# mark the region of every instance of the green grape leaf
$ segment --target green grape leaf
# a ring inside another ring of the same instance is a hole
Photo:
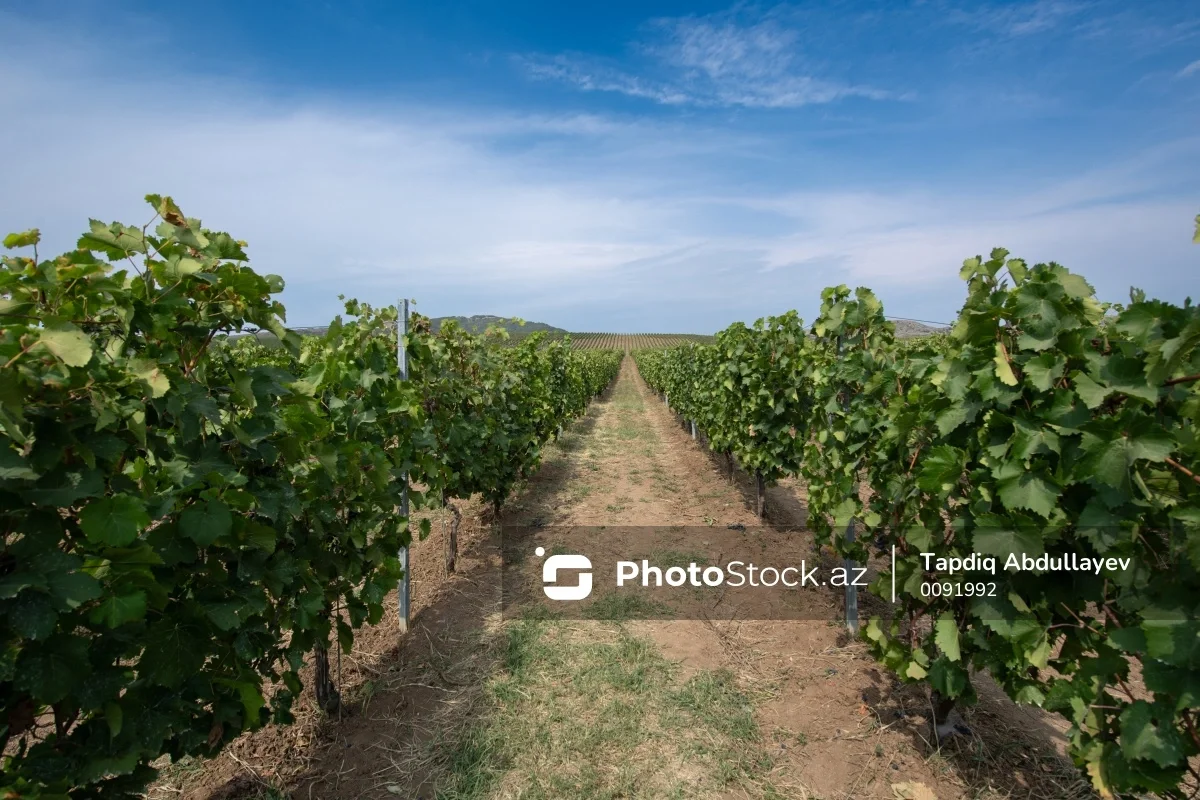
[[[180,532],[186,537],[192,540],[202,547],[208,547],[220,538],[229,535],[232,529],[233,517],[227,505],[219,500],[210,500],[203,503],[190,506],[184,510],[180,518]]]
[[[948,491],[960,480],[964,467],[964,458],[962,452],[948,445],[940,445],[931,449],[925,457],[919,461],[920,467],[918,485],[928,491]]]
[[[1049,518],[1055,507],[1060,493],[1058,488],[1041,473],[1024,469],[1019,462],[1009,462],[995,472],[997,494],[1005,507],[1011,510],[1027,509],[1045,518]]]
[[[139,533],[149,525],[151,521],[142,500],[128,495],[118,495],[113,497],[93,500],[80,512],[80,526],[87,538],[94,542],[115,547],[126,547],[136,539]]]
[[[1102,386],[1087,375],[1081,372],[1073,372],[1071,376],[1071,381],[1076,392],[1088,409],[1094,410],[1100,407],[1108,396],[1114,391],[1111,387]]]
[[[48,597],[42,593],[28,591],[20,593],[10,604],[7,613],[7,621],[18,634],[33,640],[44,640],[53,633],[58,619],[58,615]]]
[[[1122,752],[1127,758],[1152,760],[1161,767],[1168,767],[1180,761],[1184,756],[1181,736],[1172,724],[1164,724],[1154,706],[1143,700],[1137,700],[1128,706],[1120,715],[1121,727],[1120,744]]]
[[[34,245],[40,242],[40,233],[37,227],[23,232],[8,234],[3,241],[4,248],[13,249]]]
[[[129,362],[132,376],[137,379],[144,382],[149,387],[152,397],[157,398],[164,396],[169,389],[171,384],[168,377],[160,366],[152,362],[139,359],[133,359]]]
[[[100,602],[89,614],[89,620],[94,624],[103,624],[110,628],[116,628],[128,622],[144,619],[147,609],[146,594],[142,590],[123,595],[110,595]]]
[[[935,626],[935,642],[937,646],[950,661],[958,662],[962,656],[959,644],[959,629],[956,620],[950,614],[943,614],[938,619]]]
[[[47,576],[46,580],[50,595],[62,608],[72,609],[101,596],[102,592],[101,585],[93,576],[83,572],[61,572],[57,571]]]
[[[40,331],[38,343],[70,367],[82,367],[88,364],[94,353],[93,343],[90,337],[75,326],[68,323],[61,323],[47,326]]]
[[[1016,386],[1019,382],[1015,374],[1011,363],[1003,345],[1000,341],[995,344],[995,356],[994,360],[996,377],[1004,384],[1010,386]]]

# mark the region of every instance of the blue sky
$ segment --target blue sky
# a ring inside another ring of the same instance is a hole
[[[1200,246],[1191,246],[1192,219],[1200,209],[1200,5],[1183,1],[1044,0],[981,3],[952,0],[770,4],[601,3],[218,2],[173,7],[156,2],[0,2],[0,159],[4,163],[0,228],[41,227],[51,249],[67,250],[89,217],[143,222],[146,192],[172,194],[188,214],[249,241],[254,268],[284,275],[290,323],[322,324],[339,311],[340,292],[378,305],[413,296],[422,314],[513,314],[575,330],[712,332],[730,323],[795,308],[811,320],[826,284],[870,285],[893,315],[949,321],[964,297],[956,271],[964,258],[1002,245],[1030,261],[1056,260],[1090,279],[1104,300],[1124,301],[1132,284],[1177,302],[1200,293]]]

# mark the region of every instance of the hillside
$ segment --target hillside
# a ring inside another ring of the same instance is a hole
[[[527,334],[539,331],[545,331],[553,333],[566,334],[566,330],[545,323],[526,321],[522,326],[508,318],[491,315],[475,315],[470,317],[458,316],[439,317],[431,319],[433,331],[438,331],[444,322],[452,320],[461,327],[473,333],[483,333],[489,326],[494,325],[505,328],[510,334],[517,335]]]
[[[475,315],[473,316],[451,316],[431,318],[432,328],[436,333],[444,322],[451,320],[472,333],[483,333],[489,326],[494,325],[504,328],[515,338],[539,331],[544,331],[557,335],[567,334],[566,330],[541,322],[526,322],[522,325],[508,318],[491,315]],[[315,327],[297,327],[292,329],[303,336],[321,336],[328,330],[325,325]],[[268,331],[258,331],[256,335],[265,342],[276,341],[276,337]]]
[[[910,320],[895,319],[890,321],[895,325],[896,338],[913,338],[947,330],[947,328],[938,327],[925,324]]]

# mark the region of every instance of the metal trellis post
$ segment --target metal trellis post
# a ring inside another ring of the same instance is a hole
[[[409,547],[401,547],[399,554],[400,566],[403,572],[398,588],[399,618],[399,628],[402,635],[408,633],[410,618],[410,588]],[[404,299],[399,302],[399,317],[397,321],[398,341],[397,356],[398,360],[399,380],[408,381],[408,370],[406,346],[406,337],[408,333],[409,311],[409,301]],[[401,479],[402,484],[400,514],[407,519],[409,513],[408,474],[402,472]]]

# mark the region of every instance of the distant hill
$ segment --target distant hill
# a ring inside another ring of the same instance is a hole
[[[912,338],[931,334],[948,330],[947,328],[928,325],[910,320],[891,320],[894,325],[897,338]]]
[[[477,315],[469,317],[455,316],[431,318],[432,331],[437,332],[443,323],[449,320],[456,322],[459,326],[472,333],[483,333],[489,326],[494,325],[505,328],[510,334],[518,336],[543,331],[560,334],[566,334],[566,330],[544,323],[526,321],[524,325],[519,325],[510,319],[491,315]]]
[[[511,319],[492,315],[475,315],[470,317],[462,316],[452,316],[431,318],[432,331],[437,332],[445,321],[452,320],[470,333],[484,333],[489,326],[494,325],[504,328],[514,339],[539,331],[545,331],[557,336],[567,334],[566,330],[544,323],[526,321],[524,325],[519,325]],[[323,336],[328,329],[326,325],[316,327],[299,327],[291,329],[302,336]],[[265,342],[277,342],[276,337],[268,331],[260,330],[255,335]]]

